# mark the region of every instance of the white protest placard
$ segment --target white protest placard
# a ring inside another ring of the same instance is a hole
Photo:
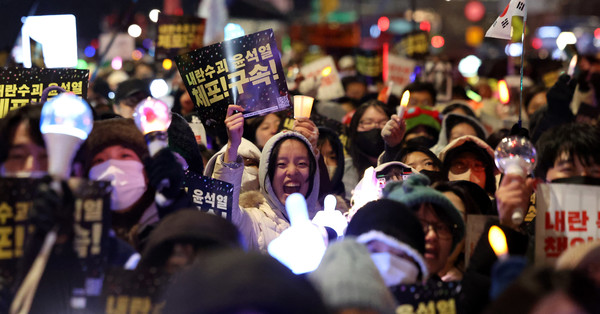
[[[394,83],[392,90],[392,93],[395,95],[400,96],[405,86],[411,83],[410,79],[416,65],[416,61],[403,57],[396,55],[390,54],[388,57],[388,80]]]
[[[600,222],[600,186],[596,186],[572,184],[539,184],[536,192],[537,196],[537,211],[535,231],[535,265],[553,265],[563,251],[571,247],[600,238],[599,230]]]
[[[110,48],[106,54],[104,59],[109,61],[116,57],[120,57],[124,60],[132,60],[132,53],[135,49],[135,38],[131,37],[126,33],[119,33],[115,38]],[[108,33],[104,33],[99,35],[99,50],[101,53],[106,51],[106,49],[112,38],[113,34]]]
[[[497,218],[497,216],[489,215],[480,215],[470,214],[467,215],[466,224],[465,245],[464,249],[465,261],[465,265],[468,266],[472,254],[479,240],[483,234],[485,227],[486,223],[491,219]]]
[[[339,98],[344,96],[345,94],[334,60],[330,55],[316,60],[302,67],[300,71],[307,81],[316,81],[320,80],[320,86],[317,92],[316,98],[320,100],[330,100]]]

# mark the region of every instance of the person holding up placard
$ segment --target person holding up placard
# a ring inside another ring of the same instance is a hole
[[[259,176],[260,192],[254,191],[240,195],[244,166],[242,158],[238,154],[238,149],[241,143],[244,121],[242,114],[233,111],[242,111],[241,107],[230,104],[225,121],[229,138],[226,151],[216,162],[213,174],[214,178],[234,184],[234,189],[232,221],[238,227],[245,238],[249,248],[266,252],[268,244],[290,225],[285,208],[285,200],[290,194],[298,192],[305,196],[310,218],[318,211],[317,202],[319,192],[318,151],[316,147],[316,140],[319,134],[310,129],[316,126],[307,119],[298,122],[297,132],[281,132],[272,137],[263,148],[259,166]],[[317,135],[314,139],[314,144],[305,137],[304,133]]]

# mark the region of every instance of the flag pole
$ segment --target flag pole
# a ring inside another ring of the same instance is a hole
[[[525,44],[524,40],[525,32],[527,15],[527,11],[524,12],[523,23],[521,40],[522,46],[521,60],[520,71],[520,98],[518,112],[518,124],[521,129],[522,127],[522,111],[524,98],[523,95],[523,88],[524,70],[524,66]]]

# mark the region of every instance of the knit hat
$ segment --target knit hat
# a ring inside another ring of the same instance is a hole
[[[318,293],[305,277],[295,275],[286,267],[270,256],[256,252],[244,252],[240,250],[225,250],[218,252],[212,253],[187,269],[180,272],[167,289],[166,302],[164,313],[179,313],[183,314],[200,313],[239,313],[247,310],[252,312],[269,314],[288,313],[292,314],[317,313],[328,313],[326,308]]]
[[[406,132],[408,132],[415,127],[419,125],[427,126],[439,131],[441,127],[441,119],[440,115],[438,111],[431,110],[427,110],[419,107],[412,107],[407,109],[405,116],[406,126]]]
[[[147,145],[144,136],[138,129],[132,119],[120,118],[114,118],[112,119],[95,121],[93,128],[85,143],[86,155],[87,157],[84,163],[86,174],[91,167],[91,162],[94,156],[106,148],[117,145],[133,150],[142,161],[149,156]]]
[[[308,276],[311,281],[319,291],[326,305],[333,311],[351,308],[355,308],[369,310],[373,309],[380,313],[394,313],[396,305],[394,298],[385,284],[368,251],[365,246],[350,238],[346,238],[333,244],[328,247],[318,268]]]
[[[174,244],[180,242],[190,243],[199,248],[226,248],[241,247],[241,236],[237,228],[230,222],[219,216],[206,213],[193,209],[183,209],[169,215],[162,219],[154,230],[150,234],[142,254],[140,265],[151,266],[162,266],[166,261]]]
[[[383,197],[400,202],[412,209],[416,211],[424,203],[429,203],[435,205],[438,216],[446,216],[449,220],[444,222],[452,229],[453,238],[453,249],[463,237],[465,232],[465,228],[463,220],[459,212],[450,201],[442,193],[437,191],[429,186],[430,181],[426,176],[419,174],[415,174],[403,181],[392,182],[385,187],[383,191]],[[443,211],[438,213],[437,210]]]
[[[428,277],[428,272],[426,264],[423,257],[425,250],[425,235],[421,224],[413,212],[403,204],[393,200],[387,199],[381,199],[368,203],[358,210],[349,223],[346,232],[346,236],[353,236],[357,237],[357,241],[365,244],[373,240],[378,240],[404,252],[416,261],[421,271],[423,280]]]
[[[203,160],[198,146],[195,139],[195,136],[191,128],[185,119],[180,115],[176,113],[172,113],[172,121],[167,131],[168,135],[168,147],[174,152],[178,153],[184,158],[188,165],[189,169],[199,174],[202,174],[204,170]]]

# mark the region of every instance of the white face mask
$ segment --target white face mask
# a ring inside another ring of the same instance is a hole
[[[327,166],[327,170],[329,175],[329,178],[331,181],[333,177],[337,168],[337,166]]]
[[[471,174],[472,170],[470,169],[465,172],[460,174],[456,174],[450,171],[448,174],[448,179],[451,181],[457,181],[462,180],[467,181],[471,181]]]
[[[241,193],[249,191],[258,191],[260,188],[259,180],[258,175],[258,167],[254,166],[246,166],[248,167],[244,167],[244,170],[242,175],[241,188]]]
[[[139,200],[146,190],[146,185],[144,173],[144,167],[141,162],[132,160],[122,160],[110,159],[91,168],[89,174],[89,179],[96,180],[110,181],[113,188],[111,195],[111,210],[121,210],[129,207]]]
[[[412,284],[416,283],[419,272],[418,268],[414,263],[403,258],[401,258],[388,252],[380,252],[378,253],[371,253],[371,257],[384,280],[386,286],[390,287],[402,284]]]

